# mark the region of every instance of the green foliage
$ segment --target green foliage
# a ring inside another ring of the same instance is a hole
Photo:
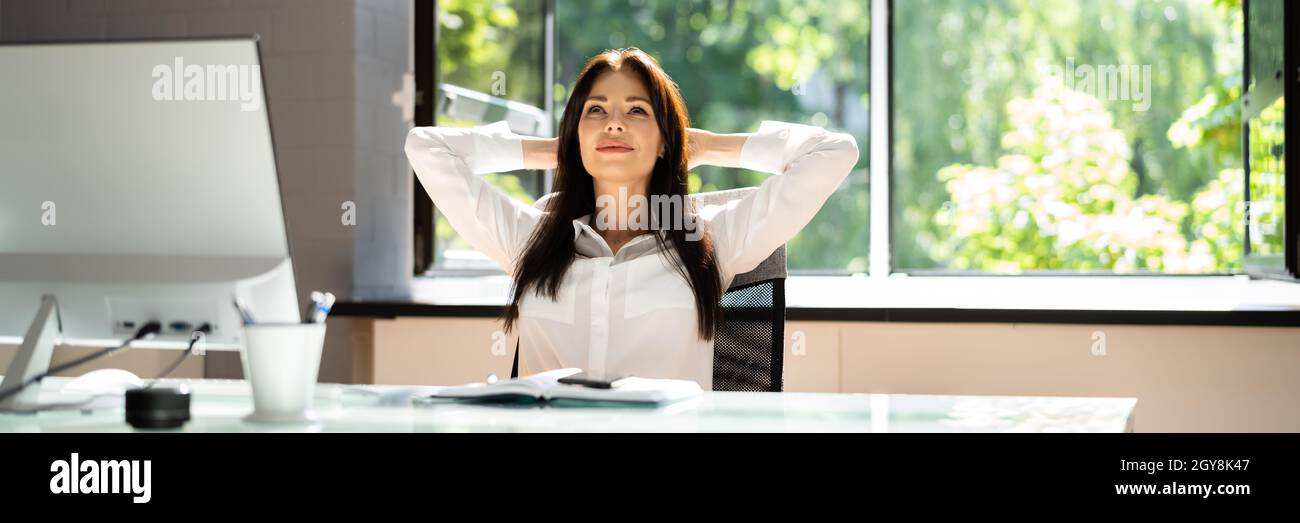
[[[1177,0],[1162,2],[1047,0],[926,0],[895,3],[892,129],[894,265],[901,269],[970,269],[1006,272],[1034,270],[1229,271],[1240,268],[1242,243],[1241,62],[1240,0]],[[868,240],[868,158],[869,0],[620,0],[596,2],[558,0],[555,105],[562,109],[578,70],[588,58],[604,49],[637,46],[656,57],[682,88],[694,126],[721,132],[753,131],[764,118],[809,123],[850,131],[864,153],[850,178],[789,247],[793,270],[865,271]],[[542,106],[542,0],[440,0],[439,80],[490,93],[496,71],[504,73],[507,99]],[[1135,110],[1133,100],[1099,99],[1075,89],[1045,92],[1043,66],[1065,66],[1068,58],[1079,64],[1150,65],[1149,110]],[[704,166],[691,174],[691,190],[708,191],[760,184],[766,174]],[[498,187],[528,202],[539,194],[533,172],[492,176]],[[443,221],[438,223],[438,250],[463,247]],[[1251,191],[1277,190],[1266,183]],[[1266,219],[1274,210],[1253,210]],[[1074,115],[1064,121],[1051,112]]]
[[[867,120],[869,0],[612,0],[596,2],[559,1],[556,14],[560,37],[557,55],[556,107],[562,108],[578,71],[590,57],[606,49],[637,46],[655,57],[681,88],[694,126],[718,132],[753,132],[764,119],[809,123],[842,130],[856,136],[860,149],[867,150]],[[863,154],[851,177],[807,227],[789,243],[789,265],[792,270],[866,271],[868,234],[867,154]],[[692,172],[691,190],[710,191],[759,185],[767,174],[705,166]]]
[[[1060,83],[1043,83],[1030,98],[1015,98],[1006,106],[1010,130],[1000,141],[1006,150],[994,167],[955,165],[944,168],[939,174],[951,196],[951,204],[934,216],[934,222],[944,228],[943,241],[935,243],[933,257],[950,260],[951,267],[1009,273],[1030,270],[1082,270],[1184,272],[1208,272],[1231,260],[1231,223],[1241,215],[1232,216],[1231,209],[1240,207],[1240,171],[1225,173],[1194,199],[1191,227],[1207,236],[1189,242],[1183,233],[1189,205],[1156,194],[1134,196],[1137,179],[1130,165],[1131,151],[1123,133],[1114,128],[1113,119],[1096,97],[1063,87]]]
[[[1232,0],[1152,2],[1038,0],[933,0],[895,4],[894,127],[893,131],[895,266],[905,269],[973,269],[1013,272],[1038,269],[1093,270],[1231,271],[1239,267],[1239,255],[1227,254],[1228,232],[1210,239],[1199,234],[1214,212],[1198,210],[1193,202],[1240,202],[1240,188],[1225,182],[1242,169],[1240,145],[1241,6]],[[1126,146],[1092,153],[1092,161],[1105,161],[1117,179],[1077,177],[1092,172],[1074,165],[1037,164],[1052,149],[1074,156],[1067,146],[1048,135],[1020,136],[1013,100],[1044,100],[1034,91],[1044,80],[1043,66],[1065,67],[1069,64],[1150,66],[1149,109],[1134,109],[1134,99],[1102,99],[1090,104],[1089,118],[1109,120],[1108,139]],[[1040,205],[1056,201],[1071,206],[1093,241],[1116,241],[1115,245],[1101,246],[1039,229],[1040,221],[1029,219],[1026,231],[1016,230],[1018,211],[1039,219],[1044,211],[1016,206],[987,209],[994,214],[975,218],[962,208],[972,205],[951,192],[962,165],[981,165],[998,173],[1007,164],[1033,167],[1035,175],[1058,175],[1064,182],[1058,200],[1006,182],[1016,201],[1025,196]],[[1001,239],[950,237],[959,216],[990,223]],[[1136,216],[1137,210],[1152,221],[1130,224],[1149,237],[1140,242],[1122,231],[1102,232]],[[1020,137],[1011,145],[998,139],[1007,134]],[[1236,191],[1202,197],[1204,192],[1218,189]],[[1008,155],[1027,156],[1031,162],[1007,159]],[[1076,192],[1093,200],[1073,199]]]
[[[1260,112],[1258,119],[1252,120],[1249,127],[1250,137],[1250,150],[1252,176],[1250,182],[1252,206],[1249,210],[1252,252],[1270,256],[1284,254],[1285,243],[1283,226],[1285,167],[1282,158],[1284,147],[1284,98],[1279,97]]]
[[[868,72],[866,40],[869,27],[868,0],[692,0],[625,0],[586,2],[561,0],[557,5],[556,22],[559,32],[556,62],[555,107],[562,110],[573,81],[586,60],[605,49],[637,46],[654,56],[682,89],[694,126],[720,132],[754,131],[764,119],[809,123],[853,132],[863,150],[867,147],[866,97]],[[440,3],[440,81],[491,93],[493,72],[505,72],[507,98],[541,107],[541,65],[540,0],[457,0]],[[793,269],[865,271],[868,240],[866,157],[865,153],[851,178],[798,237],[790,242],[789,266]],[[702,167],[691,174],[692,191],[710,191],[760,184],[768,175],[744,170]],[[530,173],[494,177],[507,193],[530,201],[538,184],[528,182]],[[440,218],[437,228],[437,252],[468,248]],[[469,124],[440,118],[439,125]]]

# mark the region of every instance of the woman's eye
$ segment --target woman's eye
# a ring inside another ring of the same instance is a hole
[[[602,107],[597,106],[593,106],[588,109],[588,114],[594,113],[598,111],[603,111]]]
[[[642,114],[646,114],[646,111],[640,107],[634,107],[631,112],[639,112]]]

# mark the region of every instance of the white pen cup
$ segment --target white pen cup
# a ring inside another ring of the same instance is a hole
[[[309,423],[317,420],[313,407],[313,398],[317,380],[326,327],[325,323],[270,323],[244,325],[244,343],[241,349],[241,360],[245,378],[252,388],[254,412],[243,419],[253,422],[286,423]]]

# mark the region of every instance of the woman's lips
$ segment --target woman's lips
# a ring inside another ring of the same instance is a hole
[[[599,144],[596,148],[598,152],[615,154],[628,153],[634,149],[631,146],[625,143],[616,141],[610,141]]]

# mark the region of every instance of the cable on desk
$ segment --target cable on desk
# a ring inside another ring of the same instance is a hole
[[[197,341],[201,337],[193,335],[196,333],[209,334],[212,329],[211,324],[205,322],[194,331],[191,335],[191,339],[187,348],[167,369],[158,376],[152,379],[143,389],[149,389],[156,385],[158,381],[166,377],[183,363],[186,358],[191,355]]]
[[[140,327],[132,337],[122,342],[119,346],[107,348],[54,367],[11,388],[0,392],[0,401],[24,390],[29,386],[39,383],[45,378],[57,373],[86,363],[105,356],[109,356],[127,348],[134,342],[155,335],[161,331],[161,324],[156,321],[151,321]]]

